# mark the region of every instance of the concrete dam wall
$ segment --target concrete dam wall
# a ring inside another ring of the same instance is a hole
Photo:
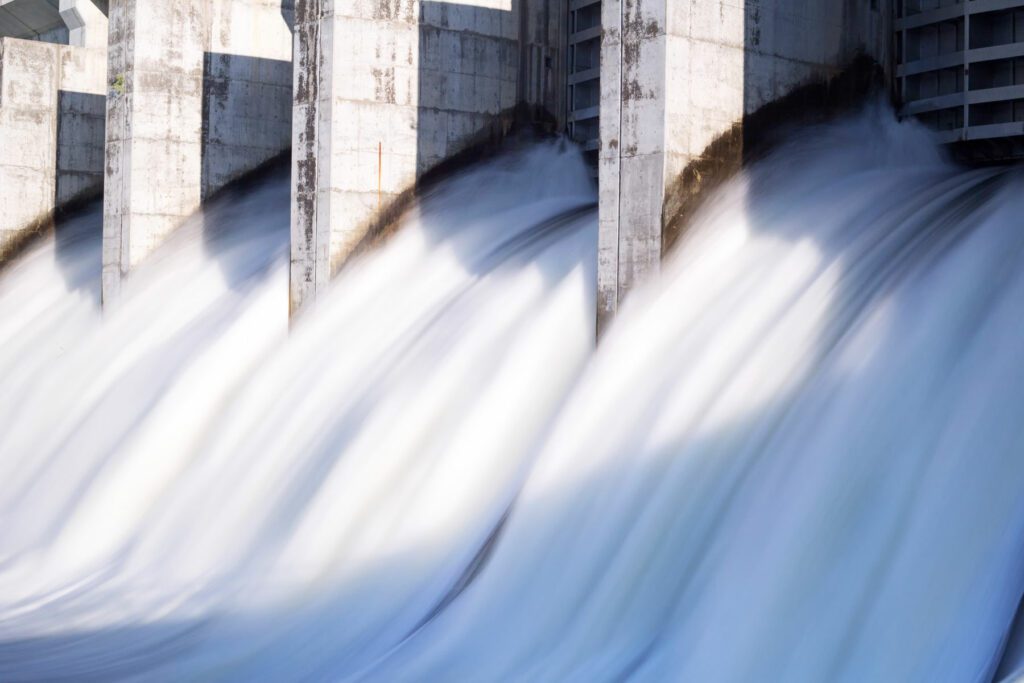
[[[0,112],[0,236],[10,245],[70,201],[104,189],[103,299],[116,300],[121,281],[208,197],[291,148],[292,177],[290,306],[294,312],[314,299],[366,234],[393,218],[430,170],[479,143],[500,140],[518,121],[572,136],[594,163],[600,191],[599,320],[608,319],[629,290],[659,271],[661,256],[707,184],[740,168],[768,108],[809,87],[825,87],[859,60],[873,65],[875,79],[906,105],[902,113],[948,123],[947,109],[970,107],[991,115],[990,93],[965,94],[957,78],[932,95],[922,75],[951,69],[941,26],[953,21],[953,48],[960,30],[980,47],[968,56],[980,62],[994,48],[1001,62],[982,66],[972,88],[987,78],[1010,103],[999,109],[999,130],[1011,136],[1016,127],[1017,54],[1024,42],[1015,1],[977,0],[968,8],[946,0],[786,0],[346,0],[177,0],[156,3],[145,0],[6,0],[0,4],[0,32],[4,33]],[[995,129],[963,125],[949,143]],[[775,119],[797,122],[795,109],[773,111]]]

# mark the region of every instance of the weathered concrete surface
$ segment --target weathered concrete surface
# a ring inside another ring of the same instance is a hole
[[[330,163],[326,163],[332,138],[333,112],[331,66],[327,62],[333,51],[333,22],[327,20],[323,0],[297,0],[295,10],[292,167],[291,218],[290,309],[295,312],[301,302],[313,298],[329,281],[331,217]],[[325,161],[321,168],[321,155]]]
[[[200,206],[201,201],[227,183],[287,149],[291,135],[290,0],[176,0],[172,2],[152,2],[148,0],[112,0],[109,11],[110,29],[109,84],[104,215],[103,294],[105,303],[116,299],[122,278],[166,238],[169,233]]]
[[[893,11],[889,1],[855,3],[843,0],[603,0],[601,140],[600,154],[599,326],[608,320],[629,290],[659,271],[667,191],[683,170],[700,158],[714,141],[743,122],[746,116],[801,86],[834,76],[863,52],[888,66]],[[715,153],[742,155],[741,145],[716,149]]]
[[[567,0],[516,0],[512,5],[513,20],[518,16],[520,24],[518,39],[520,55],[517,102],[525,104],[530,121],[543,121],[550,118],[553,130],[564,131],[567,111],[567,82],[568,6]]]
[[[55,209],[84,196],[99,193],[103,181],[104,92],[106,63],[105,50],[71,47],[42,42],[3,38],[0,42],[0,260],[32,229],[45,224]]]
[[[518,105],[523,116],[533,119],[550,118],[553,127],[564,113],[564,51],[566,9],[563,1],[487,0],[444,2],[401,0],[333,3],[322,0],[297,0],[296,17],[291,293],[292,311],[314,297],[361,239],[401,198],[414,191],[418,178],[441,162],[478,141],[505,135]]]

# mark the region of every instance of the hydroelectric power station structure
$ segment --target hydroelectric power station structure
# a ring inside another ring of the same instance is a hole
[[[32,681],[699,682],[1024,681],[1024,166],[1006,162],[1020,156],[1019,2],[844,0],[0,0],[0,259],[0,682]]]
[[[940,132],[940,139],[952,143],[971,143],[975,153],[997,160],[1022,156],[1024,135],[1024,3],[995,0],[971,0],[967,2],[922,2],[918,0],[906,0],[898,5],[897,36],[897,80],[904,115],[914,115]]]
[[[103,194],[103,301],[115,301],[122,280],[209,196],[291,149],[292,177],[290,302],[293,312],[311,303],[366,236],[400,213],[426,174],[469,149],[500,140],[518,124],[534,124],[575,139],[592,162],[599,187],[598,321],[610,318],[627,292],[657,271],[664,251],[707,186],[740,167],[768,124],[786,124],[814,87],[827,93],[844,73],[867,60],[907,116],[915,116],[941,131],[941,140],[989,160],[1021,157],[1024,134],[1024,0],[344,0],[0,0],[0,258],[12,258],[26,240],[51,224],[55,213]]]

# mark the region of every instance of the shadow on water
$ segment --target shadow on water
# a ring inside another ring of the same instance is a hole
[[[100,306],[99,275],[101,271],[103,206],[102,200],[94,200],[69,211],[60,213],[54,222],[55,261],[66,282],[69,289],[94,291],[96,304]]]
[[[206,203],[197,216],[184,226],[183,234],[190,234],[192,224],[199,224],[206,255],[218,262],[232,288],[245,288],[251,283],[265,277],[272,268],[286,260],[289,245],[290,185],[290,153],[286,152],[262,167],[225,187]]]
[[[201,240],[206,255],[220,266],[232,288],[243,289],[267,276],[270,270],[287,259],[290,181],[289,176],[289,159],[285,155],[223,189],[180,228],[153,256],[180,248],[192,240]],[[69,289],[87,291],[95,294],[96,305],[100,306],[99,279],[102,257],[102,200],[93,200],[58,213],[54,221],[55,261]]]
[[[289,158],[286,154],[224,188],[211,199],[171,237],[166,246],[158,249],[154,256],[180,248],[192,240],[201,240],[206,255],[220,266],[232,288],[243,289],[267,276],[270,270],[287,259],[290,184],[289,179]],[[55,261],[69,289],[88,291],[95,294],[96,304],[100,306],[99,279],[102,257],[102,199],[76,204],[70,209],[59,212],[54,220]]]

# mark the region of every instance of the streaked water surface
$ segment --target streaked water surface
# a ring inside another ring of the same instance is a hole
[[[1024,178],[1008,168],[964,170],[945,162],[926,133],[875,110],[841,124],[809,130],[726,186],[704,208],[655,282],[633,293],[595,352],[596,196],[579,156],[559,142],[521,148],[432,189],[386,246],[346,269],[328,294],[289,328],[287,313],[288,182],[272,177],[209,206],[127,282],[116,307],[99,310],[99,208],[71,220],[0,279],[0,680],[681,681],[997,681],[1024,665],[1024,637],[1012,629],[1024,579]]]

